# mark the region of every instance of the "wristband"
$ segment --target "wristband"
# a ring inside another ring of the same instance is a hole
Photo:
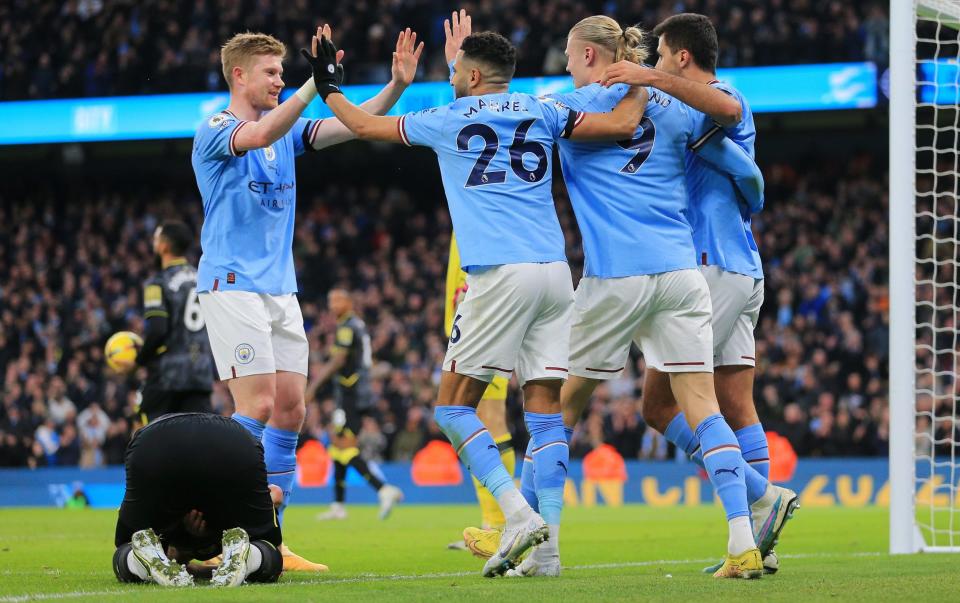
[[[308,105],[310,104],[313,99],[317,96],[317,89],[312,76],[295,92],[295,96]]]

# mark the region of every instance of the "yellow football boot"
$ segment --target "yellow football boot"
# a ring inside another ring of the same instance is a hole
[[[720,568],[713,575],[714,578],[733,578],[754,579],[759,578],[763,575],[764,569],[763,561],[758,548],[752,548],[738,555],[732,555],[728,554]]]
[[[498,549],[502,532],[502,530],[492,529],[486,529],[474,527],[469,527],[464,529],[463,534],[463,541],[467,548],[477,557],[485,559],[489,559]]]
[[[278,550],[281,552],[283,563],[283,571],[327,572],[329,569],[327,565],[312,562],[292,552],[285,544],[281,544]]]

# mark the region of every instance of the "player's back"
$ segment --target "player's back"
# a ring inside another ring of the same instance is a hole
[[[730,177],[705,161],[694,152],[688,151],[686,159],[687,169],[687,183],[691,206],[690,219],[698,255],[704,264],[716,265],[728,271],[757,278],[763,277],[761,260],[751,227],[751,214]],[[734,126],[715,133],[718,137],[725,135],[747,152],[751,157],[755,157],[754,144],[756,134],[752,112],[743,96],[734,88],[722,82],[713,82],[712,85],[735,97],[741,103],[743,116],[742,120]],[[714,128],[720,128],[703,114],[696,114],[695,119],[695,132],[700,136],[708,135]]]
[[[197,295],[197,271],[185,262],[178,262],[169,266],[147,283],[161,287],[163,304],[168,316],[168,330],[164,343],[165,351],[148,365],[148,385],[166,391],[210,391],[212,387],[213,368],[209,341]]]
[[[459,98],[449,105],[402,116],[400,123],[401,136],[406,144],[428,146],[436,152],[464,268],[519,263],[565,261],[564,242],[551,191],[552,151],[554,143],[577,118],[569,110],[527,94],[500,93]]]
[[[685,154],[692,132],[689,107],[655,89],[648,89],[650,96],[634,137],[630,140],[607,143],[564,140],[560,142],[560,155],[564,178],[582,235],[585,254],[585,275],[607,278],[659,273],[696,267],[693,241],[687,216],[687,196],[684,182]],[[577,111],[610,112],[627,92],[627,86],[621,85],[606,88],[598,84],[590,84],[571,93],[552,96]]]

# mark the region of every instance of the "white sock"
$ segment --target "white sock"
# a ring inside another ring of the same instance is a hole
[[[548,525],[549,535],[549,539],[537,547],[534,551],[538,560],[546,561],[550,559],[559,557],[559,525]]]
[[[135,556],[132,550],[128,554],[126,561],[128,569],[135,575],[144,581],[148,581],[150,574],[148,571]]]
[[[248,576],[260,569],[262,562],[262,551],[251,543],[249,553],[246,562],[246,575]]]
[[[738,516],[728,521],[729,527],[728,553],[732,555],[738,555],[750,549],[756,548],[756,544],[754,538],[750,518],[749,516]]]
[[[509,488],[504,491],[497,497],[497,501],[508,522],[509,523],[523,520],[526,514],[532,511],[520,492],[515,488]]]
[[[778,494],[773,485],[768,483],[767,487],[763,495],[751,505],[759,508],[771,506],[776,501]]]

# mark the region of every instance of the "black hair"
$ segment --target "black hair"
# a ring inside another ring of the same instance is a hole
[[[461,46],[465,58],[482,63],[492,69],[492,75],[500,76],[509,81],[513,76],[516,65],[517,53],[516,49],[508,39],[498,33],[487,31],[472,34],[464,39]]]
[[[681,50],[686,50],[690,53],[695,64],[701,68],[712,73],[716,72],[718,53],[718,40],[715,28],[709,18],[703,15],[692,13],[681,13],[668,18],[656,26],[653,31],[654,35],[665,38],[665,44],[674,52]]]
[[[193,242],[193,234],[191,230],[185,223],[178,221],[165,221],[160,226],[160,236],[169,243],[171,249],[171,253],[176,256],[184,256]]]

